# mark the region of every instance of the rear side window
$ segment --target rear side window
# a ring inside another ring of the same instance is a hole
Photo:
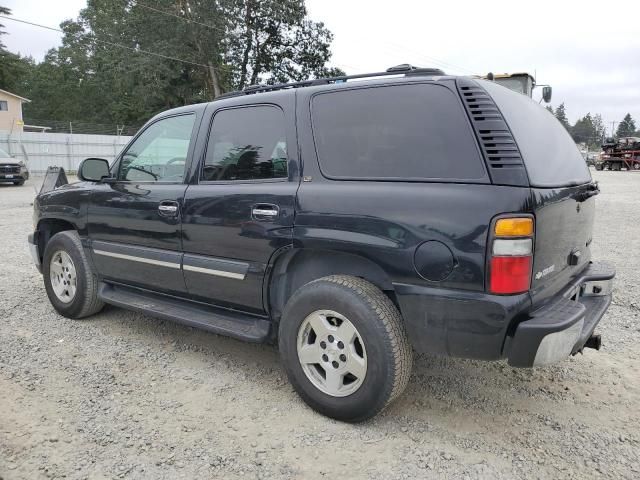
[[[320,94],[313,97],[311,106],[314,138],[321,169],[324,175],[331,178],[350,178],[380,180],[481,180],[487,177],[469,122],[457,96],[446,87],[429,84],[411,84],[346,90]]]
[[[506,121],[514,137],[524,161],[531,186],[544,188],[577,185],[591,182],[591,175],[587,166],[574,141],[564,127],[544,108],[524,95],[519,94],[492,82],[476,80],[491,95]]]
[[[215,114],[207,148],[206,156],[201,177],[205,181],[255,180],[281,178],[287,178],[287,147],[283,112],[279,108],[272,106],[256,106],[222,110]]]

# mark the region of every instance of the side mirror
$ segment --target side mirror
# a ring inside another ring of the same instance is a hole
[[[82,181],[99,182],[110,176],[109,168],[109,164],[107,160],[99,158],[87,158],[80,163],[77,174],[78,178]]]
[[[544,86],[542,92],[542,97],[545,102],[545,103],[549,103],[551,101],[552,95],[552,87],[550,86]]]

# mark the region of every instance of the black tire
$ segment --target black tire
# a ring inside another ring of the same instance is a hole
[[[615,171],[621,171],[621,164],[618,162],[614,162],[611,167],[612,170]]]
[[[601,164],[595,164],[595,169],[598,171],[602,171],[603,169],[603,165]]]
[[[98,298],[98,279],[86,256],[77,231],[63,231],[53,236],[47,244],[44,252],[42,269],[45,288],[50,301],[56,311],[67,318],[80,319],[99,312],[104,306],[103,302]],[[76,272],[76,292],[74,298],[68,303],[61,301],[55,294],[51,281],[50,270],[52,257],[59,251],[67,253],[73,262]]]
[[[347,422],[360,422],[375,416],[404,391],[410,376],[413,359],[413,353],[406,334],[402,318],[394,303],[380,290],[372,284],[360,278],[343,275],[335,275],[322,278],[309,283],[297,290],[285,306],[279,328],[279,349],[290,381],[297,392],[310,407],[327,416]],[[358,389],[348,396],[338,397],[325,394],[311,382],[302,368],[297,354],[298,331],[306,317],[317,310],[331,310],[345,316],[354,325],[361,337],[367,354],[367,368],[365,377]]]

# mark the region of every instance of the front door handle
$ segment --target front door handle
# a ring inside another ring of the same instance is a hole
[[[251,211],[253,218],[258,220],[275,219],[279,214],[279,207],[275,205],[269,204],[258,204],[253,206]]]
[[[178,215],[179,207],[178,203],[174,201],[162,201],[158,207],[158,212],[161,216],[174,217]]]

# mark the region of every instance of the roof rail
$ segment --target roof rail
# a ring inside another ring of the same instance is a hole
[[[279,90],[290,89],[345,82],[350,80],[374,77],[380,77],[404,74],[407,76],[419,75],[426,76],[446,75],[442,70],[435,68],[420,68],[407,64],[401,64],[390,68],[383,72],[367,73],[314,79],[296,82],[282,83],[271,85],[259,84],[247,86],[242,90],[234,91],[222,94],[215,99],[227,98]]]

